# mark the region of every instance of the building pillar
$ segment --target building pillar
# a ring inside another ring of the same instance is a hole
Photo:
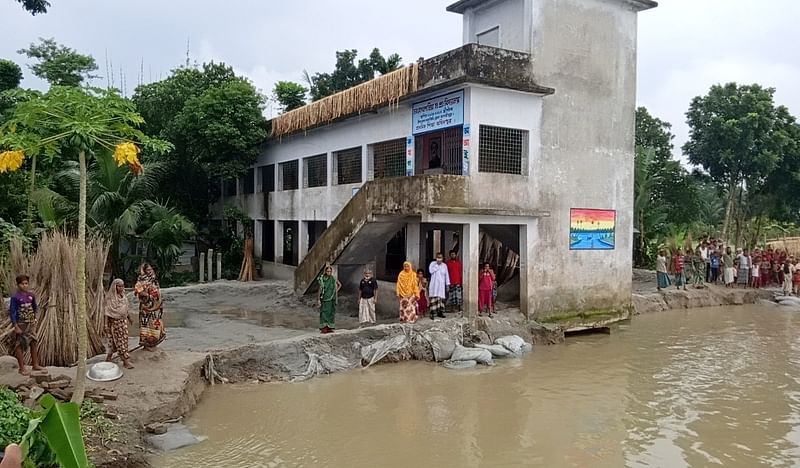
[[[534,279],[534,275],[533,268],[535,263],[533,259],[534,249],[533,226],[529,223],[519,225],[519,234],[520,238],[519,242],[520,248],[519,272],[520,290],[519,294],[520,300],[520,312],[528,319],[532,318],[535,312],[534,308],[533,291],[532,283]]]
[[[297,261],[298,265],[301,263],[308,252],[309,241],[308,236],[308,228],[307,223],[301,220],[297,222],[298,229],[296,235],[296,240],[298,247],[298,257]]]
[[[406,260],[411,262],[415,269],[422,268],[421,263],[423,261],[420,250],[420,223],[406,223],[406,230],[405,240],[406,244]]]
[[[276,264],[280,264],[284,263],[284,251],[283,247],[284,243],[284,232],[285,226],[283,221],[275,221],[275,252],[274,256]]]
[[[257,259],[262,259],[263,257],[262,247],[263,243],[263,234],[264,220],[255,220],[254,223],[253,237],[254,247],[254,257]]]
[[[476,317],[478,310],[478,281],[480,256],[479,233],[480,227],[478,223],[472,222],[463,225],[460,240],[461,250],[460,254],[463,264],[463,312],[465,317],[470,318]]]

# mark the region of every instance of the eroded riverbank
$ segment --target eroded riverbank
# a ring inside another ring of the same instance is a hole
[[[411,327],[388,320],[374,327],[357,329],[357,320],[348,316],[337,316],[341,329],[332,335],[320,336],[316,328],[317,314],[313,307],[294,298],[287,283],[278,280],[254,283],[223,282],[165,290],[168,339],[162,352],[151,354],[135,352],[132,360],[137,369],[127,371],[124,379],[102,386],[115,389],[120,396],[118,401],[106,403],[119,416],[129,435],[128,439],[110,447],[96,447],[93,457],[98,466],[143,466],[143,457],[150,453],[139,435],[145,424],[177,418],[189,413],[208,387],[202,369],[207,355],[213,355],[217,371],[232,382],[281,381],[304,379],[309,376],[309,364],[314,356],[333,355],[344,369],[356,369],[362,366],[362,347],[402,335],[410,337],[412,347],[388,354],[387,361],[428,360],[432,358],[431,347],[419,338],[433,327],[450,337],[470,342],[488,342],[501,335],[517,334],[538,345],[561,343],[564,339],[563,331],[557,324],[541,325],[525,321],[516,309],[507,306],[493,321],[485,318],[472,321],[454,318],[433,323],[426,319]],[[648,291],[649,284],[642,283],[637,287],[633,299],[634,313],[645,313],[674,308],[755,302],[771,293],[719,288],[684,291],[670,290],[662,294]],[[7,356],[0,367],[0,385],[13,385],[18,381],[11,358]],[[51,368],[51,374],[71,375],[69,369]]]

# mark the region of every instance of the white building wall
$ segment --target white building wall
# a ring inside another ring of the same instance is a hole
[[[499,48],[521,51],[530,51],[530,36],[531,32],[530,25],[531,5],[533,0],[495,0],[486,2],[484,6],[467,11],[463,16],[464,43],[477,43],[479,34],[483,33],[495,27],[499,27]]]
[[[541,150],[541,122],[542,100],[549,98],[516,91],[476,86],[472,86],[470,106],[471,141],[470,145],[472,157],[470,176],[478,189],[470,192],[471,202],[474,207],[490,207],[518,205],[528,208],[542,209],[538,192],[540,187],[540,174],[533,170],[540,158]],[[528,130],[528,139],[527,174],[523,175],[484,173],[478,171],[480,155],[479,148],[480,144],[479,131],[480,124],[526,130]],[[514,194],[513,200],[509,200],[509,194]]]
[[[622,0],[536,0],[533,29],[533,69],[539,84],[555,88],[555,94],[543,100],[542,117],[541,154],[531,170],[544,176],[537,179],[541,185],[540,202],[552,215],[539,222],[536,235],[540,247],[534,260],[550,267],[537,270],[533,278],[532,303],[543,310],[596,310],[629,305],[631,295],[634,128],[636,68],[637,13]],[[616,243],[614,251],[570,251],[569,246],[569,208],[616,209]]]

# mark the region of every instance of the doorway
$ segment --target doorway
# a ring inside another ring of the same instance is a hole
[[[298,240],[296,235],[298,231],[298,221],[282,221],[283,229],[283,263],[287,265],[296,266],[298,265]]]

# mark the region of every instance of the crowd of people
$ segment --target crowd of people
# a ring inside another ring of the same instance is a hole
[[[445,261],[442,253],[437,253],[434,260],[429,264],[427,272],[422,269],[415,270],[411,262],[404,262],[402,271],[398,275],[396,283],[395,292],[399,305],[399,320],[403,323],[414,323],[421,318],[427,316],[432,320],[445,317],[446,312],[463,314],[463,265],[455,251],[451,251],[449,260]],[[338,292],[342,286],[341,282],[334,277],[332,267],[327,266],[318,280],[319,286],[318,306],[320,310],[320,333],[325,334],[335,331],[335,316]],[[371,271],[367,267],[364,271],[358,287],[358,297],[359,321],[361,326],[368,326],[376,323],[376,306],[378,302],[378,284]],[[495,311],[497,285],[495,273],[488,263],[484,263],[479,275],[478,288],[479,317],[486,313],[492,318]]]
[[[39,323],[39,310],[35,295],[30,289],[30,278],[24,274],[16,277],[17,290],[11,297],[9,313],[14,332],[5,344],[7,349],[13,349],[18,363],[19,373],[25,375],[29,373],[25,366],[24,353],[30,349],[31,367],[35,370],[41,370],[38,355],[38,342],[36,335]],[[162,319],[163,309],[160,287],[152,266],[145,263],[140,267],[138,277],[133,290],[139,306],[139,346],[148,351],[153,351],[167,337]],[[124,281],[118,278],[113,280],[105,296],[104,306],[105,332],[108,343],[106,361],[112,361],[116,353],[122,360],[124,367],[131,368],[128,340],[129,327],[133,323],[131,306],[126,294]]]
[[[657,287],[660,291],[674,284],[678,288],[687,289],[687,285],[692,285],[698,289],[708,284],[720,284],[730,288],[742,287],[759,288],[772,286],[780,287],[785,295],[800,294],[800,260],[786,250],[774,249],[770,246],[765,249],[756,248],[751,251],[747,249],[738,249],[734,252],[732,247],[714,239],[703,239],[694,250],[690,249],[686,252],[679,248],[667,259],[667,250],[660,250],[656,259]]]

